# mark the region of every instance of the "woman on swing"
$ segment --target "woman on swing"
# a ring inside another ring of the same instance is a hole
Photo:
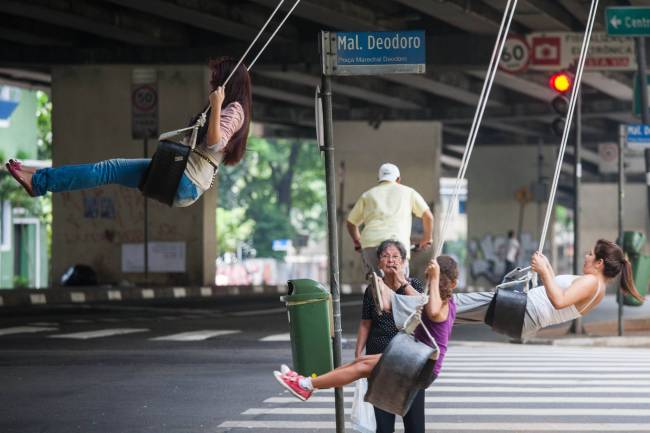
[[[186,168],[175,195],[173,206],[184,207],[193,204],[211,185],[219,164],[235,165],[242,159],[245,152],[251,117],[251,86],[249,74],[245,66],[240,65],[224,89],[223,84],[237,63],[236,59],[223,57],[210,61],[211,77],[210,83],[212,91],[209,97],[210,110],[206,124],[200,129],[197,138],[197,147],[190,154]],[[60,192],[93,188],[108,184],[117,184],[131,188],[137,188],[150,162],[150,159],[114,159],[93,163],[39,169],[23,166],[19,161],[11,159],[5,166],[11,174],[23,187],[29,195],[34,197],[43,195],[49,192]],[[198,116],[189,124],[194,125]]]
[[[456,263],[450,256],[440,256],[435,260],[431,260],[425,272],[427,289],[429,297],[428,303],[424,307],[421,326],[426,326],[428,331],[435,339],[439,349],[439,356],[434,367],[434,375],[437,376],[441,369],[456,312],[456,307],[452,296],[452,292],[456,285],[458,276],[458,268]],[[300,376],[285,365],[281,365],[281,371],[274,371],[275,378],[295,396],[302,400],[307,400],[315,389],[321,389],[338,387],[351,383],[360,378],[369,376],[382,355],[377,353],[366,355],[358,355],[354,361],[323,375],[313,378]],[[415,333],[416,338],[426,344],[431,345],[430,340],[422,329],[417,329]],[[421,295],[418,291],[405,281],[404,293],[411,295]],[[383,296],[384,300],[389,300],[394,296],[404,296],[396,294],[394,290],[385,285],[381,291],[390,291],[390,296]],[[424,401],[421,405],[422,429],[424,428]],[[384,310],[389,311],[392,306],[384,301]],[[393,273],[404,279],[402,271]],[[380,255],[380,268],[383,261]]]
[[[533,255],[531,262],[532,270],[538,274],[541,279],[542,285],[529,290],[522,333],[523,338],[532,336],[540,329],[576,319],[587,314],[604,299],[606,283],[620,275],[620,283],[622,292],[640,301],[644,300],[634,285],[631,266],[622,249],[615,243],[602,239],[597,241],[593,249],[584,256],[583,275],[556,275],[545,256],[538,252]],[[314,389],[338,387],[351,383],[360,378],[369,376],[381,355],[372,355],[359,358],[315,379],[305,378],[283,366],[283,371],[275,373],[277,379],[298,398],[305,400],[310,397]],[[455,293],[449,302],[456,305],[456,323],[482,323],[495,292]],[[436,290],[431,290],[436,282],[437,266],[432,263],[427,270],[430,300],[434,298]],[[403,296],[395,294],[388,298]],[[390,308],[389,304],[383,308]]]

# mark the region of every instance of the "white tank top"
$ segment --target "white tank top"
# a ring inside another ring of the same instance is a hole
[[[533,335],[539,330],[543,328],[567,322],[581,317],[581,312],[573,305],[560,309],[556,309],[552,304],[547,294],[544,286],[539,286],[529,290],[528,295],[522,337],[527,337]],[[573,275],[557,275],[554,280],[556,284],[561,290],[566,291],[570,286],[579,276]],[[584,312],[593,302],[599,294],[601,288],[600,284],[592,298],[583,309]]]

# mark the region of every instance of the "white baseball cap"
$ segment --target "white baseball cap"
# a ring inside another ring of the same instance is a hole
[[[380,166],[378,173],[378,181],[396,181],[400,177],[400,173],[399,168],[395,165],[391,163],[385,163]]]

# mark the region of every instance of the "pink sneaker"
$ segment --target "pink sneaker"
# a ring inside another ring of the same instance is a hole
[[[298,373],[296,371],[290,370],[292,369],[285,364],[281,364],[281,367],[280,372],[284,375],[288,376],[289,377],[294,377],[298,376]]]
[[[299,380],[304,378],[300,375],[290,376],[284,375],[280,372],[274,370],[274,376],[278,382],[288,390],[295,396],[300,400],[305,401],[310,398],[313,393],[313,390],[309,390],[302,388],[299,384]]]

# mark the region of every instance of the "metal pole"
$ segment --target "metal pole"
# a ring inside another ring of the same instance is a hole
[[[148,248],[148,200],[145,196],[144,199],[144,243],[143,247],[144,251],[144,274],[145,284],[148,285],[149,281]],[[145,135],[144,140],[144,158],[148,158],[148,137],[149,136]]]
[[[345,212],[344,208],[345,204],[344,199],[345,175],[345,162],[341,160],[339,168],[339,201],[337,212],[338,234],[338,249],[339,253],[342,251],[342,244],[343,234],[345,223]],[[339,254],[339,272],[342,273],[343,269],[342,255]]]
[[[341,341],[341,324],[339,278],[338,237],[336,207],[336,192],[333,133],[333,125],[331,83],[331,78],[323,73],[321,87],[321,97],[323,108],[323,121],[324,143],[323,151],[325,158],[325,168],[328,226],[328,240],[330,280],[330,287],[332,299],[334,332],[333,345],[334,366],[338,367],[341,363],[342,346]],[[335,388],[336,433],[345,433],[344,407],[343,388]]]
[[[640,110],[642,123],[645,125],[650,123],[647,77],[647,65],[646,60],[645,37],[637,37],[635,40],[636,54],[638,66],[638,73],[639,87],[641,94],[641,105]],[[645,149],[644,154],[646,173],[647,195],[647,201],[648,211],[650,214],[650,149]]]
[[[580,229],[580,191],[582,171],[581,158],[582,134],[582,91],[577,96],[575,118],[575,131],[574,178],[574,246],[573,271],[574,275],[580,275],[579,260],[581,248]],[[571,332],[574,334],[582,334],[582,323],[581,318],[577,318],[572,322]]]
[[[618,166],[619,175],[618,182],[618,239],[622,244],[623,236],[623,216],[624,184],[625,180],[624,165],[624,146],[626,139],[626,129],[625,125],[620,125],[619,130],[619,144],[618,149],[619,153]],[[618,316],[618,335],[622,336],[624,332],[623,313],[623,295],[621,290],[619,287],[617,290]]]

